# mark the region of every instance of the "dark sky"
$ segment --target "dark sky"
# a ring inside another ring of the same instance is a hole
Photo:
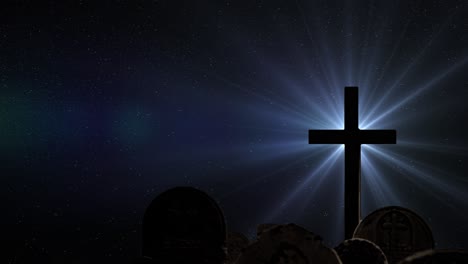
[[[11,254],[30,255],[36,260],[57,263],[122,263],[139,254],[141,221],[145,208],[158,193],[178,185],[194,186],[205,191],[218,201],[225,214],[228,228],[253,236],[257,224],[295,222],[322,236],[328,245],[337,245],[343,237],[343,155],[340,146],[312,146],[308,144],[308,129],[342,129],[344,86],[360,86],[360,128],[398,130],[398,145],[363,146],[362,185],[363,216],[383,206],[398,205],[412,209],[424,218],[433,229],[437,248],[468,247],[468,124],[467,100],[468,90],[468,5],[465,1],[200,1],[2,1],[0,8],[0,136],[3,213],[0,221],[5,230],[1,237],[11,245]]]

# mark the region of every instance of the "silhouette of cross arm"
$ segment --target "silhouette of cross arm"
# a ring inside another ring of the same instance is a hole
[[[354,131],[340,130],[310,130],[309,135],[309,144],[373,144],[396,144],[396,130],[358,130]]]
[[[309,130],[309,144],[396,144],[396,130],[360,130],[358,124],[358,115],[359,117],[358,108],[358,87],[345,87],[344,117],[344,130]]]
[[[360,130],[358,124],[358,87],[345,87],[344,130],[309,130],[309,144],[344,144],[345,146],[345,225],[345,239],[352,238],[354,231],[360,220],[360,192],[361,150],[361,144],[396,144],[396,130]]]

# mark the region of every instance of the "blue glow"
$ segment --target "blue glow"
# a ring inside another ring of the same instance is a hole
[[[245,162],[274,163],[297,156],[296,162],[287,163],[283,168],[303,164],[310,166],[308,171],[294,177],[293,183],[277,193],[259,222],[280,222],[284,221],[299,222],[307,210],[318,210],[311,205],[311,201],[341,199],[335,203],[336,216],[341,216],[335,223],[337,241],[342,233],[343,185],[343,164],[337,163],[343,152],[341,146],[331,153],[326,145],[308,145],[308,129],[344,129],[344,86],[359,86],[359,129],[397,129],[397,145],[362,145],[362,217],[383,206],[398,205],[410,208],[421,208],[425,206],[423,198],[413,199],[413,195],[420,197],[432,197],[450,207],[466,203],[468,196],[463,190],[467,185],[466,181],[457,187],[460,177],[439,167],[429,166],[431,159],[427,155],[449,154],[454,160],[468,152],[466,148],[448,144],[438,144],[438,134],[417,138],[418,133],[424,135],[428,131],[420,128],[426,127],[431,118],[442,118],[438,109],[460,106],[464,101],[450,102],[439,99],[444,90],[444,83],[457,76],[467,66],[468,56],[464,53],[449,65],[433,62],[428,64],[435,47],[442,42],[447,23],[443,24],[423,43],[423,47],[413,51],[411,59],[403,63],[397,60],[402,52],[400,45],[404,45],[407,22],[393,47],[383,50],[378,48],[385,39],[381,38],[372,42],[373,49],[364,50],[353,48],[360,37],[350,25],[345,26],[344,36],[351,36],[345,41],[347,49],[340,49],[334,46],[331,35],[316,28],[310,20],[303,18],[306,31],[312,44],[312,54],[291,44],[291,57],[299,60],[303,68],[297,66],[296,73],[275,60],[274,54],[264,54],[263,62],[251,60],[252,66],[268,78],[269,87],[264,89],[254,84],[247,85],[224,80],[228,84],[247,94],[249,99],[237,102],[245,111],[248,120],[256,120],[245,126],[263,135],[261,142],[253,143],[254,154],[246,153]],[[274,176],[265,175],[241,188],[248,188]],[[433,212],[426,208],[421,214],[429,215]],[[241,144],[236,149],[241,152],[246,146]],[[340,184],[329,190],[331,182]],[[420,150],[427,153],[418,156]],[[369,53],[365,56],[357,51]],[[328,192],[320,191],[323,186]],[[306,8],[298,4],[302,11]]]

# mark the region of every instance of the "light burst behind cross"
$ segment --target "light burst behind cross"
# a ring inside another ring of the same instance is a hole
[[[358,124],[358,87],[345,87],[344,130],[309,130],[309,144],[345,144],[345,239],[352,238],[354,230],[360,221],[360,190],[361,144],[396,144],[396,130],[360,130]]]

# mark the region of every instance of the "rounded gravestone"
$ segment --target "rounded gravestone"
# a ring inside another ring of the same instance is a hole
[[[388,264],[386,257],[382,250],[374,243],[368,240],[359,238],[354,238],[343,241],[340,245],[334,248],[341,260],[345,264],[352,264],[356,263],[363,264]]]
[[[315,263],[328,264],[341,264],[338,256],[334,250],[325,246],[320,237],[294,224],[288,224],[286,225],[278,225],[263,232],[258,240],[248,246],[243,252],[235,264],[256,264],[260,263],[269,264],[311,264]]]
[[[189,259],[191,263],[222,263],[225,257],[225,251],[226,229],[224,218],[221,210],[215,201],[205,193],[197,189],[190,187],[178,187],[168,190],[162,193],[154,199],[146,210],[143,221],[143,245],[142,252],[143,256],[151,257],[155,262],[162,263],[184,263]]]
[[[361,221],[354,233],[353,237],[366,239],[371,241],[378,245],[385,254],[389,263],[396,263],[406,257],[420,251],[434,248],[434,242],[431,230],[422,218],[412,211],[403,207],[393,206],[382,208],[373,212]]]
[[[419,252],[402,260],[399,264],[464,264],[468,263],[468,252],[459,250],[428,250]]]
[[[235,263],[242,252],[249,244],[249,240],[244,234],[237,232],[228,232],[227,237],[226,243],[227,251],[227,257],[226,262],[227,264],[231,263]]]

